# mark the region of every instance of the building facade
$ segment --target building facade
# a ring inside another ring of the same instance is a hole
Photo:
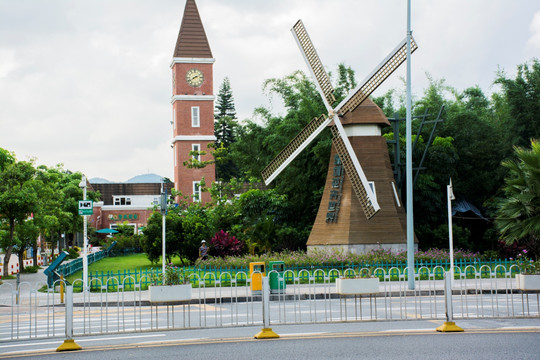
[[[134,227],[134,233],[140,233],[143,228],[147,225],[148,219],[152,214],[156,206],[159,208],[160,202],[160,197],[162,185],[169,195],[173,184],[169,182],[164,184],[158,183],[94,183],[90,185],[94,191],[99,191],[101,195],[101,201],[94,203],[93,215],[89,217],[89,225],[94,227],[98,230],[103,229],[115,229],[120,225],[128,225]]]

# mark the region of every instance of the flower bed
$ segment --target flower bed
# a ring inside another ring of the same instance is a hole
[[[309,253],[302,251],[286,251],[279,253],[264,254],[259,256],[254,255],[234,256],[221,258],[213,256],[199,265],[209,268],[248,268],[250,262],[284,261],[286,267],[296,267],[298,268],[344,266],[353,265],[365,265],[386,263],[401,264],[406,264],[407,258],[406,251],[398,252],[393,252],[389,250],[380,249],[378,250],[373,250],[365,254],[353,254],[338,250],[326,251],[314,251]],[[416,262],[441,262],[450,260],[448,250],[431,249],[426,251],[419,251],[415,253],[415,258]],[[479,253],[460,250],[455,250],[454,257],[456,261],[463,260],[472,260],[481,258]]]

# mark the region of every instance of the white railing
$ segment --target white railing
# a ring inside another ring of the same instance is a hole
[[[7,283],[0,286],[0,341],[44,337],[61,337],[65,335],[67,325],[71,325],[73,336],[172,329],[264,325],[262,295],[251,291],[252,284],[246,273],[216,275],[209,273],[202,278],[197,274],[191,274],[193,297],[191,301],[163,304],[150,304],[147,290],[142,290],[143,279],[130,291],[125,290],[127,282],[135,283],[135,278],[125,277],[121,283],[112,277],[104,283],[94,278],[96,291],[73,293],[72,320],[66,325],[66,307],[59,289],[62,282],[58,280],[50,290],[45,283],[38,284],[20,283],[18,287]],[[276,275],[282,280],[283,275],[292,280],[285,284],[284,289],[279,286],[270,294],[267,314],[272,325],[345,321],[366,321],[420,319],[445,319],[445,300],[444,281],[438,279],[438,272],[420,267],[415,277],[416,290],[408,290],[407,274],[395,269],[375,269],[372,273],[380,278],[379,293],[367,295],[339,295],[333,280],[339,277],[356,277],[360,275],[352,269],[338,270],[290,271]],[[473,266],[462,269],[456,268],[452,286],[453,319],[471,318],[540,317],[539,291],[524,292],[516,288],[516,280],[511,276],[515,269],[498,266],[493,269],[483,267],[477,270]],[[108,291],[112,281],[118,291]]]

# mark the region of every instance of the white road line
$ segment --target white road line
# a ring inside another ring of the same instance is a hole
[[[131,336],[113,337],[88,338],[86,339],[77,339],[76,342],[84,342],[107,341],[111,341],[123,339],[147,338],[152,337],[165,337],[167,334],[151,334],[147,335],[135,335]],[[47,345],[56,344],[60,343],[63,340],[59,339],[60,340],[54,341],[27,343],[28,342],[18,344],[0,345],[0,348],[35,346]]]
[[[516,327],[500,327],[495,329],[500,330],[520,330],[527,329],[525,330],[534,329],[540,329],[540,326],[520,326]]]
[[[433,328],[420,328],[416,329],[392,329],[379,331],[380,333],[391,332],[405,332],[424,331],[435,331],[435,329]]]

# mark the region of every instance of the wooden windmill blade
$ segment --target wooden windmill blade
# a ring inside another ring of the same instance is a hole
[[[400,42],[396,48],[378,65],[374,71],[367,76],[361,84],[351,91],[347,97],[340,102],[336,107],[336,112],[342,115],[349,111],[353,111],[357,107],[366,99],[370,96],[373,91],[383,82],[406,60],[407,54],[406,45],[407,47],[407,38]],[[415,51],[418,47],[413,38],[411,36],[411,53]]]
[[[301,131],[290,142],[261,172],[262,177],[266,185],[270,184],[274,178],[278,176],[298,154],[314,140],[327,126],[332,120],[325,115],[321,115],[320,117],[314,119]]]
[[[326,72],[301,20],[299,20],[293,27],[291,31],[303,55],[307,65],[315,81],[318,90],[329,112],[329,116],[334,122],[337,133],[337,137],[342,139],[339,142],[341,151],[340,158],[347,158],[344,162],[347,175],[351,181],[355,192],[363,208],[367,218],[371,218],[380,208],[375,195],[370,186],[354,151],[339,119],[335,110],[332,105],[335,100],[333,93],[333,88]]]
[[[328,111],[331,111],[333,103],[335,102],[334,89],[312,42],[301,20],[298,21],[291,30],[312,75],[312,76],[316,81],[316,85],[324,101]]]
[[[375,215],[380,209],[380,207],[376,199],[372,201],[369,196],[363,183],[368,181],[363,172],[359,172],[355,170],[355,166],[353,161],[349,155],[349,153],[337,126],[332,126],[331,129],[333,137],[332,141],[335,149],[340,158],[341,162],[350,181],[353,189],[362,207],[367,219],[369,219]]]
[[[297,135],[291,141],[263,170],[261,174],[266,185],[272,182],[290,162],[321,133],[334,118],[323,115],[314,119]],[[334,89],[318,55],[301,20],[299,20],[291,30],[296,41],[313,76],[316,80],[316,85],[328,111],[332,111],[332,105],[335,101],[334,93]]]

